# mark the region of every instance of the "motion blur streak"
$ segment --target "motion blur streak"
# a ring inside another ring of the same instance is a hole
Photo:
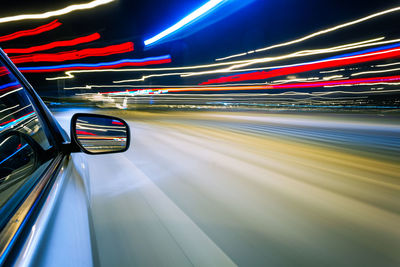
[[[152,57],[141,59],[125,59],[117,61],[103,63],[91,64],[70,64],[53,66],[33,67],[19,67],[19,70],[24,73],[31,73],[50,72],[54,72],[70,70],[89,70],[98,69],[119,68],[129,66],[141,66],[163,64],[171,62],[171,57],[168,55],[164,56],[156,57]],[[50,80],[52,78],[46,78]]]
[[[46,13],[36,14],[26,14],[14,16],[12,16],[0,18],[0,23],[5,23],[15,21],[17,21],[35,19],[45,19],[51,17],[63,15],[67,14],[74,11],[80,10],[91,9],[101,5],[107,4],[116,0],[95,0],[88,3],[71,5],[59,10],[44,12]]]
[[[249,86],[231,86],[209,87],[176,88],[166,88],[168,89],[160,88],[133,89],[117,92],[104,92],[100,94],[126,95],[133,94],[147,94],[162,93],[185,92],[192,92],[223,91],[243,91],[279,89],[311,88],[320,87],[343,85],[357,85],[378,84],[385,83],[389,84],[394,83],[400,81],[400,76],[390,76],[388,77],[378,77],[362,79],[350,79],[330,81],[298,83],[288,84],[267,85]]]
[[[3,66],[1,66],[0,69],[0,76],[8,75],[10,73],[8,69]]]
[[[356,52],[353,54],[358,54],[380,50],[388,48],[398,47],[400,39],[396,39],[378,42],[376,41],[384,39],[384,37],[376,38],[360,42],[347,44],[333,47],[311,50],[304,50],[279,56],[253,59],[233,62],[223,62],[227,65],[234,64],[226,68],[213,70],[192,72],[188,72],[172,73],[172,72],[157,74],[145,75],[137,79],[133,79],[114,81],[114,83],[120,83],[144,81],[149,78],[171,76],[177,76],[186,77],[222,73],[243,72],[268,69],[273,69],[285,67],[302,65],[319,62],[318,61],[282,66],[274,66],[245,69],[240,68],[251,65],[283,60],[291,58],[309,56],[342,51],[371,46],[386,44],[391,44],[391,45]],[[165,71],[169,70],[188,69],[193,66],[186,66],[188,67],[176,68],[164,68]],[[202,65],[197,67],[213,67],[217,65],[221,65],[224,63],[216,63],[218,64]],[[348,56],[348,54],[333,57],[335,58]],[[70,78],[71,74],[68,74],[68,78]],[[323,59],[326,60],[333,58]],[[398,43],[396,44],[392,44],[390,43]]]
[[[31,62],[60,62],[64,61],[75,60],[90,57],[110,56],[109,55],[125,53],[130,52],[134,50],[134,46],[132,42],[127,42],[121,44],[108,46],[101,48],[89,48],[81,50],[76,51],[76,50],[57,53],[49,54],[38,54],[28,55],[14,56],[10,57],[14,64],[24,63]]]
[[[375,65],[375,67],[385,67],[389,66],[400,65],[400,62],[396,62],[396,63],[383,64],[379,65]]]
[[[338,266],[399,266],[400,212],[400,167],[398,163],[400,147],[398,117],[366,115],[302,113],[290,114],[223,112],[158,112],[154,113],[122,111],[107,113],[127,119],[133,132],[134,148],[122,154],[88,157],[89,165],[94,227],[100,260],[103,266]],[[64,125],[68,126],[70,113],[57,113]]]
[[[200,84],[207,84],[222,83],[242,81],[253,80],[259,80],[285,75],[304,72],[321,69],[328,68],[367,62],[392,58],[396,58],[400,56],[400,48],[390,49],[377,52],[368,53],[349,57],[341,58],[336,58],[329,60],[306,64],[298,66],[277,69],[266,72],[265,71],[253,73],[249,73],[238,75],[234,75],[210,80]]]
[[[0,42],[3,42],[15,39],[22,37],[37,35],[44,32],[52,30],[58,27],[62,24],[56,20],[53,21],[49,23],[38,27],[33,29],[20,31],[10,34],[4,36],[0,36]]]
[[[188,89],[166,89],[170,92],[179,91],[206,91],[239,90],[255,90],[276,89],[309,88],[328,86],[337,85],[345,85],[343,84],[351,85],[364,84],[362,85],[369,84],[379,84],[383,82],[387,82],[388,83],[393,82],[400,81],[400,76],[391,76],[389,77],[379,77],[364,79],[341,80],[333,81],[318,82],[300,83],[289,84],[275,85],[240,87],[206,88]]]
[[[399,11],[400,10],[400,6],[390,9],[386,10],[376,13],[370,15],[359,19],[342,24],[313,33],[304,37],[287,42],[270,46],[255,50],[250,51],[246,53],[242,53],[235,55],[230,56],[217,59],[215,60],[219,61],[228,59],[254,53],[255,52],[261,52],[269,50],[280,47],[291,45],[297,43],[322,35],[344,28],[361,23],[368,20],[384,15]]]
[[[3,130],[11,127],[19,122],[24,120],[35,115],[35,112],[31,112],[23,116],[16,119],[13,119],[5,123],[0,124],[0,131],[4,131]]]
[[[368,71],[356,73],[351,74],[351,76],[356,76],[368,74],[382,73],[389,72],[395,72],[400,71],[400,68],[397,68],[393,69],[380,70],[374,71]]]
[[[10,88],[12,88],[16,86],[20,86],[20,83],[18,82],[14,82],[10,83],[4,84],[0,86],[0,91],[7,90]]]
[[[143,81],[149,77],[181,75],[183,77],[215,73],[222,73],[244,71],[250,71],[283,67],[286,67],[284,66],[266,67],[241,70],[231,70],[245,65],[247,65],[274,61],[296,57],[300,57],[326,53],[330,53],[364,47],[395,43],[400,41],[400,39],[395,39],[384,41],[379,41],[385,39],[385,36],[354,43],[350,43],[338,46],[328,48],[312,50],[304,50],[280,56],[237,61],[233,61],[201,65],[196,65],[179,67],[159,68],[140,69],[108,70],[102,70],[102,72],[111,72],[115,71],[122,72],[144,72],[186,70],[196,70],[204,68],[209,68],[229,65],[233,65],[228,68],[214,70],[201,72],[190,72],[170,73],[154,74],[137,79],[133,79],[117,81],[114,83],[119,83],[135,81]],[[83,70],[81,71],[74,71],[66,72],[66,76],[47,78],[47,80],[70,79],[74,77],[73,73],[85,73],[92,72]],[[98,70],[94,70],[93,72],[98,72]]]
[[[340,58],[372,52],[392,48],[399,47],[399,43],[400,39],[396,39],[378,42],[374,42],[382,38],[378,38],[356,43],[352,43],[338,46],[320,49],[310,50],[304,50],[279,56],[253,59],[243,63],[239,64],[235,64],[225,69],[223,69],[193,73],[184,74],[183,77],[216,73],[221,73],[229,71],[235,69],[240,69],[247,66],[251,65],[283,60],[292,58],[309,56],[330,53],[356,49],[366,47],[379,45],[386,44],[391,44],[385,46],[377,47],[351,53],[343,54],[328,58],[316,61],[290,65],[295,66],[319,62],[333,59]]]
[[[181,29],[190,23],[214,9],[220,4],[230,0],[210,0],[205,4],[172,26],[151,38],[144,41],[145,46],[147,46],[153,44],[158,41],[172,34]]]
[[[99,33],[96,33],[81,37],[80,37],[70,40],[52,42],[52,43],[42,45],[26,48],[14,48],[4,49],[2,50],[8,54],[21,54],[32,53],[40,51],[49,50],[58,47],[63,47],[74,46],[80,44],[91,42],[99,39],[100,38],[100,34]]]

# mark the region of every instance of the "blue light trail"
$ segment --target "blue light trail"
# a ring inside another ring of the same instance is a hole
[[[223,2],[227,2],[229,0],[211,0],[185,17],[175,24],[158,34],[151,38],[144,41],[145,46],[148,46],[176,32],[189,24],[198,18],[215,9],[219,5],[223,3]]]

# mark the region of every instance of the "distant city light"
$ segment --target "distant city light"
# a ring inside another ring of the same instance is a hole
[[[4,23],[8,22],[25,20],[34,19],[43,19],[67,14],[74,11],[80,10],[91,9],[101,5],[107,4],[112,2],[116,0],[95,0],[88,3],[82,4],[77,4],[71,5],[61,9],[53,11],[48,11],[43,13],[35,14],[26,14],[6,17],[0,18],[0,23]]]
[[[208,12],[214,9],[220,4],[229,0],[211,0],[185,17],[177,23],[158,34],[151,38],[144,41],[145,46],[151,45],[167,36],[172,34],[181,29],[198,18],[204,15]]]

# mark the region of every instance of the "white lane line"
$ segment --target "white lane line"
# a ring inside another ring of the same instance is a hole
[[[141,186],[138,188],[146,201],[157,215],[162,223],[195,267],[196,266],[237,266],[198,226],[167,196],[153,183],[151,179],[138,168],[124,155],[119,155],[118,159],[128,166],[134,179],[140,182]]]

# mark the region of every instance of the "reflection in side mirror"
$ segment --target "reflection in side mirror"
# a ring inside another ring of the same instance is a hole
[[[126,151],[129,147],[130,137],[129,127],[126,122],[121,119],[109,116],[93,114],[75,114],[72,119],[71,124],[71,136],[73,139],[83,152],[90,154],[95,154],[114,153]]]

